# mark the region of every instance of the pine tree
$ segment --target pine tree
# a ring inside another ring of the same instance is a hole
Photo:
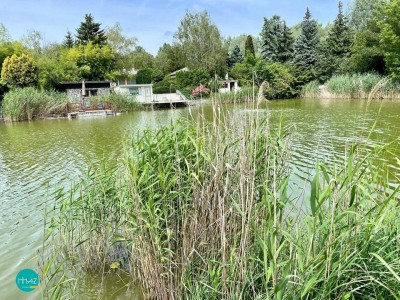
[[[72,35],[70,31],[68,31],[65,37],[65,39],[63,43],[63,45],[67,48],[73,48],[73,47],[75,44],[75,42]]]
[[[255,58],[255,52],[254,47],[253,40],[251,35],[248,35],[246,39],[245,46],[245,55],[246,57],[250,55],[254,56]]]
[[[342,8],[343,8],[342,2],[339,2],[338,7],[339,7],[339,11],[332,27],[329,32],[326,41],[320,44],[318,60],[316,68],[316,73],[320,81],[323,82],[327,81],[330,77],[343,67],[347,67],[343,60],[351,55],[352,35],[349,27],[347,18],[343,14]]]
[[[102,46],[106,44],[107,38],[104,32],[104,30],[100,29],[100,23],[96,23],[93,18],[91,14],[86,14],[85,17],[85,21],[81,23],[78,29],[76,30],[77,32],[76,36],[78,45],[79,44],[86,45],[90,42],[91,42],[95,45],[100,46]]]
[[[292,56],[293,38],[290,29],[286,26],[286,22],[281,20],[279,16],[275,15],[269,20],[266,18],[264,18],[264,22],[263,29],[261,34],[262,38],[262,51],[264,59],[275,62],[285,62],[289,60]]]
[[[228,67],[230,68],[234,66],[235,64],[243,62],[243,58],[244,59],[239,46],[237,44],[233,49],[230,55],[229,56],[228,63]]]
[[[343,14],[343,5],[341,1],[339,1],[339,12],[334,22],[332,29],[331,29],[327,38],[327,45],[329,50],[332,55],[336,57],[341,58],[350,54],[352,41],[352,35],[349,27],[348,20]]]
[[[301,32],[294,44],[294,48],[293,57],[292,63],[297,67],[312,72],[317,60],[317,56],[318,46],[320,41],[318,33],[318,25],[316,21],[312,19],[311,13],[307,7],[307,9],[305,16],[301,24]]]

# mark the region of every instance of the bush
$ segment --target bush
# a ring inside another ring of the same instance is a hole
[[[143,69],[139,70],[136,76],[136,80],[137,84],[149,84],[152,82],[152,78],[153,70],[151,69]]]
[[[194,69],[196,70],[178,72],[176,76],[176,83],[177,89],[183,89],[188,88],[191,90],[200,85],[204,85],[209,83],[210,79],[210,76],[208,72],[204,69]]]
[[[32,58],[25,54],[18,56],[14,54],[10,57],[8,57],[4,60],[2,69],[1,73],[1,77],[3,82],[11,87],[21,87],[36,86],[38,82],[38,69],[36,64]]]
[[[210,95],[211,91],[209,88],[203,85],[201,85],[197,87],[192,91],[192,95],[196,98],[204,97],[208,97]]]
[[[154,83],[153,86],[153,93],[156,94],[160,94],[175,93],[176,91],[175,85],[166,80],[162,80],[164,81]]]

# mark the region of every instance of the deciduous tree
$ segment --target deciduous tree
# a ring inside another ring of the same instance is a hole
[[[176,43],[181,46],[184,54],[186,66],[191,69],[204,68],[211,74],[215,73],[223,74],[226,69],[227,51],[223,45],[223,39],[217,27],[211,20],[207,11],[195,13],[187,12],[182,20],[178,29],[174,36]]]
[[[387,70],[394,76],[397,78],[400,78],[400,30],[400,0],[394,0],[383,3],[381,8],[380,13],[377,17],[379,18],[378,24],[381,31],[380,37],[381,45],[385,58]]]

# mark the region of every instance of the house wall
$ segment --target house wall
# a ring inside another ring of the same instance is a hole
[[[80,102],[81,100],[81,96],[82,90],[80,89],[68,89],[66,90],[68,98],[70,102]],[[95,90],[97,90],[97,94],[98,96],[102,96],[109,95],[110,93],[110,88],[99,88]]]
[[[129,85],[127,86],[120,86],[115,89],[116,92],[122,94],[130,94],[135,95],[137,103],[138,102],[152,102],[153,100],[153,90],[151,85],[147,86],[133,85]],[[138,91],[134,94],[132,90]]]

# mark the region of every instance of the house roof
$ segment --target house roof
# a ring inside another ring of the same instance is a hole
[[[183,68],[178,70],[177,70],[169,74],[171,77],[177,76],[176,75],[177,73],[183,71],[188,71],[190,70],[186,67]]]
[[[82,81],[71,81],[69,82],[62,82],[56,85],[56,90],[60,91],[64,91],[72,89],[82,89]],[[104,88],[110,88],[111,86],[111,82],[109,81],[84,81],[85,89]]]

